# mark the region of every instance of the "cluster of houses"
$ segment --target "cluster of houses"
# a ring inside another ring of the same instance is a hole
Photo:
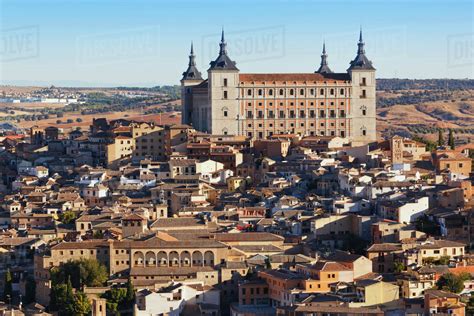
[[[459,294],[437,286],[445,274],[474,273],[474,258],[470,253],[474,232],[471,212],[474,206],[472,160],[469,156],[474,147],[469,145],[454,150],[441,147],[428,153],[424,144],[397,136],[382,142],[353,147],[346,138],[320,136],[274,135],[264,140],[254,140],[250,137],[206,134],[185,125],[160,126],[153,123],[118,120],[95,119],[89,129],[65,131],[53,126],[31,128],[30,135],[3,136],[0,145],[0,273],[12,272],[14,297],[3,305],[22,313],[34,312],[46,315],[51,293],[51,269],[72,260],[87,258],[97,260],[107,268],[109,279],[103,287],[83,289],[92,303],[94,315],[106,315],[107,305],[101,293],[131,281],[136,291],[135,315],[230,315],[234,316],[299,315],[464,315],[474,282],[468,278]],[[32,279],[35,284],[35,301],[27,306],[21,302]],[[5,288],[1,277],[0,289]]]

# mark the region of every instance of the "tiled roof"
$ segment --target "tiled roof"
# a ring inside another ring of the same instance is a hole
[[[328,81],[326,82],[335,81],[343,81],[348,80],[348,78],[340,79],[328,78],[321,74],[317,73],[246,73],[248,74],[242,73],[238,75],[241,82],[262,81],[283,81],[310,82],[308,81],[317,82],[321,82]]]

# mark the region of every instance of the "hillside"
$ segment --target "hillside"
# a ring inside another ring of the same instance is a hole
[[[408,136],[418,135],[428,139],[436,139],[439,127],[444,130],[453,129],[457,143],[462,143],[474,141],[474,80],[437,80],[379,79],[377,83],[377,105],[378,123],[377,127],[381,137],[387,137],[396,133]]]

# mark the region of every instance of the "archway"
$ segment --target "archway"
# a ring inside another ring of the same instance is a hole
[[[199,251],[194,251],[192,254],[192,265],[195,266],[202,266],[203,264],[203,254]]]
[[[186,251],[183,251],[181,254],[181,266],[186,267],[190,267],[191,265],[191,256],[190,252]]]
[[[175,267],[179,266],[179,262],[180,258],[178,252],[174,251],[173,251],[169,253],[169,266],[174,267]]]
[[[133,258],[134,266],[144,266],[144,256],[142,252],[140,251],[138,251],[134,253]]]

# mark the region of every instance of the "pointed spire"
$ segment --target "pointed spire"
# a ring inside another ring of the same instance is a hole
[[[221,39],[220,46],[220,50],[219,55],[226,55],[227,53],[226,48],[226,44],[224,36],[224,28],[222,27]]]
[[[358,50],[355,59],[350,62],[350,66],[348,70],[352,70],[357,69],[362,70],[376,70],[373,66],[371,61],[366,57],[365,52],[365,44],[363,40],[362,31],[362,26],[360,29],[358,45]]]
[[[219,55],[216,60],[211,62],[209,70],[217,69],[222,70],[222,69],[233,70],[238,70],[237,66],[236,68],[236,63],[230,59],[227,55],[227,51],[226,46],[224,29],[222,26],[221,36],[221,40],[219,45],[220,47]]]
[[[328,66],[326,49],[325,45],[325,41],[323,41],[323,48],[321,58],[321,63],[319,69],[315,72],[318,73],[323,74],[328,73],[332,73],[332,71]]]
[[[193,42],[191,42],[191,46],[190,50],[188,67],[186,71],[184,73],[183,71],[183,76],[182,80],[202,80],[201,74],[198,70],[196,66],[194,50],[193,46]]]
[[[358,46],[358,54],[365,54],[364,44],[362,34],[362,27],[360,27],[360,32]]]
[[[189,58],[189,66],[195,66],[196,64],[195,62],[195,58],[193,46],[193,42],[191,42],[191,46]]]

